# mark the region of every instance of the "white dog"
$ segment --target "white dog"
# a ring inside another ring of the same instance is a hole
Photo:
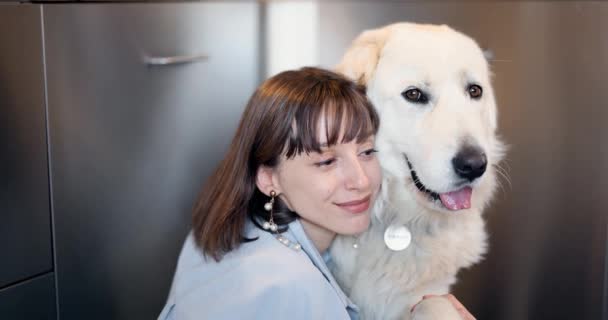
[[[486,250],[486,234],[481,214],[491,198],[496,185],[497,164],[502,157],[504,148],[496,135],[497,113],[488,64],[481,49],[474,40],[446,26],[400,23],[362,33],[353,43],[336,70],[366,85],[368,94],[380,116],[380,127],[377,137],[377,149],[384,176],[382,191],[372,210],[372,222],[369,230],[357,237],[337,237],[331,249],[335,275],[345,291],[360,308],[363,319],[460,319],[457,312],[445,298],[424,299],[410,314],[410,309],[427,294],[446,294],[455,280],[458,271],[479,261]]]

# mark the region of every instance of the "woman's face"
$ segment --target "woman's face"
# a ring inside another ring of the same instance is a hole
[[[360,143],[353,141],[346,143],[340,143],[330,146],[322,141],[322,152],[302,153],[290,159],[284,157],[276,168],[272,169],[272,176],[273,184],[277,187],[280,197],[288,206],[292,210],[299,214],[306,231],[311,238],[317,237],[332,238],[337,234],[350,235],[361,233],[368,228],[370,220],[369,210],[377,195],[381,181],[381,170],[375,153],[374,136]]]

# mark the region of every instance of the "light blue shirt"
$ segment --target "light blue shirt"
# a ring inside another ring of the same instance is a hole
[[[323,258],[305,233],[298,219],[289,224],[289,230],[282,235],[291,241],[301,244],[301,250],[295,250],[278,241],[274,235],[257,228],[249,221],[245,233],[247,238],[259,237],[258,240],[242,244],[239,248],[225,255],[219,263],[209,257],[205,258],[195,243],[192,233],[189,234],[181,251],[168,300],[158,319],[164,320],[219,319],[261,319],[268,320],[277,319],[306,320],[329,319],[333,320],[348,319],[358,319],[358,309],[343,292],[331,274],[326,264],[329,259],[327,251]]]

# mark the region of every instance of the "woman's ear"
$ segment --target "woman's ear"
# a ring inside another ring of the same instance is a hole
[[[259,190],[263,193],[270,197],[270,191],[274,191],[278,194],[280,194],[280,189],[278,185],[274,181],[273,177],[275,173],[275,169],[270,167],[264,166],[263,165],[258,168],[256,175],[256,185]]]

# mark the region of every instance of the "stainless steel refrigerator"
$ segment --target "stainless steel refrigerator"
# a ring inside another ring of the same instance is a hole
[[[0,230],[9,230],[0,235],[0,319],[152,319],[158,316],[168,294],[179,251],[189,229],[192,206],[203,183],[224,153],[247,100],[259,82],[259,5],[254,2],[183,3],[136,3],[0,4],[0,39],[2,43],[0,79],[0,108],[2,123],[11,123],[1,130],[2,158],[14,172],[2,171]]]

